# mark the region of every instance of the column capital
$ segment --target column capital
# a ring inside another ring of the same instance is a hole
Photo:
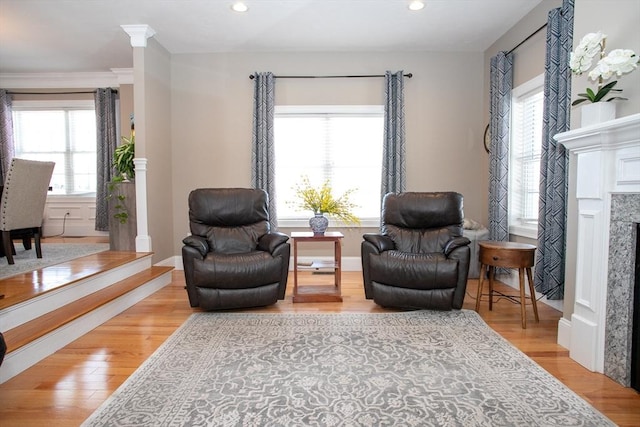
[[[130,37],[130,42],[132,47],[147,47],[147,39],[154,36],[156,32],[148,25],[143,24],[141,25],[121,25],[121,27]]]

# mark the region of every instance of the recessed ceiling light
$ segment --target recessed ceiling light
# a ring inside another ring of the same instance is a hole
[[[239,1],[234,3],[233,4],[231,7],[232,9],[233,10],[237,12],[244,12],[248,11],[248,6],[244,3]]]
[[[413,11],[417,11],[423,9],[425,5],[424,5],[423,1],[419,0],[413,0],[415,1],[411,1],[408,7],[409,7],[409,9]]]

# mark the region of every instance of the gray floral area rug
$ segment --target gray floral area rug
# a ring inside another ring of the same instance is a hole
[[[449,312],[415,312],[372,314],[258,314],[198,313],[191,316],[83,425],[88,426],[488,426],[607,426],[613,423],[496,333],[472,310]]]
[[[43,257],[39,260],[36,255],[34,244],[30,250],[25,250],[22,243],[15,243],[16,253],[13,266],[8,264],[6,257],[0,257],[0,279],[31,271],[32,271],[80,257],[107,250],[110,248],[108,243],[85,244],[67,243],[41,243]]]

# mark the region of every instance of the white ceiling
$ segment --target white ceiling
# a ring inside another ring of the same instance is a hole
[[[147,24],[156,31],[155,39],[172,54],[216,52],[294,51],[454,51],[483,52],[542,0],[425,0],[426,7],[419,12],[408,11],[409,0],[244,0],[250,10],[242,15],[229,9],[233,0],[0,0],[0,73],[108,71],[112,68],[128,68],[133,65],[129,37],[120,26],[124,24]]]

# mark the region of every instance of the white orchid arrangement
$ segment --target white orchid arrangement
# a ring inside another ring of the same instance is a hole
[[[597,91],[587,88],[585,93],[578,93],[579,98],[572,103],[574,106],[587,101],[594,103],[602,101],[609,93],[621,93],[622,89],[616,89],[617,80],[604,85],[604,81],[615,75],[618,77],[631,72],[637,68],[638,58],[632,49],[616,49],[605,55],[605,43],[607,35],[600,32],[586,34],[579,43],[574,52],[571,53],[569,65],[573,73],[579,75],[589,70],[592,66],[594,59],[598,57],[596,65],[588,74],[589,79],[597,82]],[[620,100],[627,100],[619,96],[612,96],[605,101]]]

